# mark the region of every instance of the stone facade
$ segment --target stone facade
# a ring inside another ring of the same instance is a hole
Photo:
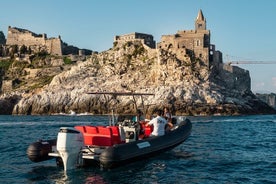
[[[221,76],[224,82],[229,88],[244,91],[251,90],[251,81],[250,76],[248,71],[238,67],[225,64],[223,64],[223,53],[216,49],[215,45],[210,43],[210,36],[211,38],[210,30],[207,30],[206,19],[203,15],[202,11],[200,10],[196,18],[195,23],[195,30],[183,30],[179,31],[175,34],[171,35],[162,35],[160,43],[156,44],[159,49],[166,50],[176,55],[177,58],[184,61],[191,57],[191,60],[199,60],[205,64],[201,66],[202,68],[206,67],[210,70],[212,70],[214,76],[218,75]]]
[[[151,48],[155,48],[156,43],[153,38],[153,36],[149,34],[141,33],[133,32],[135,33],[126,34],[118,36],[116,35],[114,38],[114,42],[119,42],[136,41],[136,40],[143,41],[141,42]]]
[[[161,41],[157,46],[161,49],[169,49],[174,52],[178,52],[178,54],[181,49],[182,55],[179,59],[183,59],[183,57],[187,57],[184,55],[189,54],[190,57],[194,57],[199,59],[203,61],[209,68],[210,65],[209,60],[213,60],[212,53],[210,53],[211,49],[210,48],[211,44],[210,43],[210,30],[206,30],[206,20],[201,10],[200,10],[197,17],[195,21],[195,30],[182,30],[173,35],[164,35],[161,37]]]
[[[51,54],[56,55],[62,55],[62,49],[63,45],[60,36],[57,38],[47,38],[47,34],[36,34],[28,30],[14,27],[13,28],[9,26],[8,28],[8,32],[6,44],[8,46],[14,45],[18,45],[19,47],[24,45],[31,48],[32,50],[36,51],[40,51],[44,50]]]

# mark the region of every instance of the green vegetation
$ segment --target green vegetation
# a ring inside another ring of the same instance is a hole
[[[30,87],[29,89],[31,90],[35,89],[40,88],[48,84],[50,84],[50,83],[52,80],[54,76],[44,76],[40,78],[38,82],[31,86]]]
[[[0,68],[6,71],[7,71],[12,63],[12,61],[10,60],[1,60],[0,63]]]
[[[118,44],[118,42],[116,41],[114,42],[113,43],[113,47],[116,47]]]
[[[25,61],[14,61],[12,65],[13,69],[14,67],[19,68],[23,70],[25,68],[31,67],[30,66],[29,62]]]
[[[21,80],[17,78],[13,80],[12,83],[13,88],[16,89],[20,88],[20,87],[25,85],[26,84],[28,83],[25,81],[21,81]]]
[[[42,60],[46,59],[47,56],[50,56],[47,51],[41,51],[36,53],[32,56],[30,56],[30,59],[31,61],[36,60]]]
[[[14,56],[17,52],[18,54],[18,45],[12,45],[10,50],[9,51],[8,55],[12,58],[14,58]]]
[[[43,68],[45,64],[42,62],[46,59],[51,57],[48,53],[47,51],[41,51],[37,53],[36,53],[33,55],[29,57],[31,61],[32,67],[35,68]]]
[[[139,55],[143,54],[145,51],[144,47],[140,44],[138,45],[134,44],[136,45],[134,45],[135,49],[133,53],[133,56],[136,57]]]
[[[0,32],[0,44],[3,44],[3,46],[6,42],[5,36],[3,32],[1,30]]]
[[[123,46],[124,51],[126,48],[126,47],[130,47],[133,43],[130,41],[126,42]]]
[[[72,64],[73,63],[71,59],[67,57],[64,57],[63,60],[66,65]]]
[[[24,45],[23,44],[20,48],[20,50],[19,50],[21,54],[24,54],[29,53],[28,50],[28,48]]]

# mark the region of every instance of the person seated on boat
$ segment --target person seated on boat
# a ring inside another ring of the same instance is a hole
[[[167,124],[168,123],[166,119],[162,117],[163,113],[163,110],[159,109],[158,111],[157,109],[157,117],[154,118],[147,123],[146,126],[153,125],[153,130],[150,136],[161,136],[165,134],[165,127]]]
[[[168,108],[166,107],[164,107],[163,112],[164,110],[164,114],[163,115],[165,119],[169,122],[171,122],[172,118],[172,116]]]
[[[163,116],[168,122],[165,129],[166,131],[170,130],[173,126],[172,120],[172,116],[168,108],[166,107],[164,107],[163,111],[163,113],[164,111]]]

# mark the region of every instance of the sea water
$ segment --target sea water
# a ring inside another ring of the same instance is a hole
[[[196,117],[188,117],[192,120],[193,127],[191,136],[183,143],[174,149],[153,157],[110,170],[103,170],[93,167],[76,169],[65,174],[62,168],[57,167],[54,159],[42,162],[36,163],[31,162],[27,157],[26,150],[29,144],[40,139],[55,139],[60,128],[66,126],[70,127],[81,124],[108,125],[108,116],[0,116],[0,183],[121,183],[119,184],[128,183],[137,184],[144,183],[217,183],[276,183],[276,115],[260,115],[258,116]]]

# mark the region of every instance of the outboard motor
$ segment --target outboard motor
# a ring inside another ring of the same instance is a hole
[[[83,137],[82,133],[73,128],[69,127],[61,127],[59,133],[58,132],[57,145],[57,150],[59,154],[62,159],[65,171],[68,170],[75,168],[77,166],[79,159],[82,155],[81,154],[81,150],[83,146]]]

